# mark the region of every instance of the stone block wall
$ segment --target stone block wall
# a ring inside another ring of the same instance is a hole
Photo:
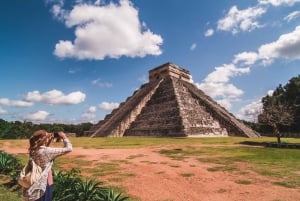
[[[182,120],[178,108],[179,106],[176,100],[176,95],[170,77],[165,77],[156,91],[137,117],[135,121],[131,124],[130,128],[125,131],[125,136],[174,136],[181,137],[185,136],[184,128],[182,124]]]
[[[158,81],[150,83],[144,85],[138,90],[130,97],[128,97],[126,101],[119,106],[119,108],[115,109],[111,114],[107,115],[103,122],[99,122],[99,124],[95,126],[94,131],[91,137],[100,136],[120,137],[124,135],[126,129],[128,129],[131,124],[136,118],[144,106],[151,98],[154,92],[155,92],[161,81]]]
[[[217,120],[207,111],[205,105],[200,105],[196,97],[192,96],[189,89],[185,86],[183,81],[179,79],[172,78],[177,99],[179,105],[179,109],[182,117],[186,135],[190,137],[197,136],[197,137],[202,136],[228,136],[226,128],[221,126]]]
[[[193,97],[198,101],[199,105],[201,105],[205,107],[207,112],[210,113],[212,117],[218,121],[221,126],[221,127],[226,128],[228,135],[233,136],[241,136],[256,137],[260,136],[259,133],[258,133],[254,131],[250,128],[234,117],[234,115],[230,113],[224,108],[214,101],[202,91],[198,89],[195,85],[191,84],[192,83],[183,82],[184,86],[188,89]]]

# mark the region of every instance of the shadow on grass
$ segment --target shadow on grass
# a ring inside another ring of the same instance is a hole
[[[272,142],[262,142],[248,141],[244,141],[239,143],[240,144],[254,146],[270,147],[275,148],[281,148],[296,149],[300,149],[300,144],[298,143],[282,143],[280,144]]]

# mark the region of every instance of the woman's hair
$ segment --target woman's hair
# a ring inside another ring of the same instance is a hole
[[[30,155],[31,154],[34,153],[40,146],[45,145],[45,143],[48,139],[52,138],[51,134],[49,134],[45,131],[47,130],[37,130],[39,131],[35,131],[29,140],[29,142],[30,146],[28,150]]]

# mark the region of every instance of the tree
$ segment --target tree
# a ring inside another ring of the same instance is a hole
[[[262,123],[264,123],[272,127],[274,135],[278,138],[277,139],[278,144],[282,143],[281,142],[281,135],[279,129],[279,125],[288,126],[292,124],[294,120],[294,117],[290,108],[288,104],[283,104],[278,96],[274,95],[275,96],[267,96],[262,99],[263,105],[263,109],[262,113],[258,116],[258,121]]]
[[[279,129],[284,130],[282,129],[287,129],[293,132],[299,133],[300,129],[300,74],[290,79],[288,83],[282,87],[281,83],[274,91],[272,95],[268,95],[262,98],[263,109],[261,114],[258,117],[258,123],[264,123],[272,128],[274,133],[278,137],[278,141],[280,144],[280,133]]]
[[[288,83],[284,86],[284,96],[286,101],[293,111],[294,118],[294,122],[292,126],[292,128],[295,132],[299,132],[300,130],[300,75],[296,76],[298,77],[294,77],[290,79]]]

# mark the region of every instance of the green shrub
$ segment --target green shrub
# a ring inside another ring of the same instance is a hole
[[[78,175],[78,171],[75,171],[73,168],[71,171],[67,172],[64,171],[54,172],[53,177],[54,182],[53,189],[53,201],[70,201],[73,199],[68,199],[69,195],[68,193],[72,191],[74,186],[81,181],[81,180]]]
[[[105,194],[101,201],[124,201],[128,199],[130,197],[123,197],[122,198],[121,193],[115,194],[115,192],[111,189],[106,193],[108,194]]]
[[[74,187],[74,191],[68,193],[71,195],[73,201],[74,200],[93,201],[100,201],[103,199],[101,199],[106,193],[106,189],[102,187],[101,188],[102,182],[98,182],[94,180],[83,180],[85,181],[78,182]]]
[[[20,160],[15,157],[14,156],[2,151],[0,151],[0,174],[6,175],[8,179],[5,181],[0,183],[11,191],[16,191],[21,189],[17,181],[17,179],[22,168],[22,164],[21,164]]]
[[[91,179],[82,180],[79,174],[81,172],[74,170],[76,169],[72,169],[68,172],[60,171],[54,173],[54,182],[53,201],[72,201],[76,200],[89,201],[124,201],[128,199],[128,197],[121,197],[121,193],[115,194],[113,190],[108,190],[104,187],[102,182]]]
[[[22,167],[22,165],[19,160],[15,157],[11,155],[6,153],[7,152],[0,151],[0,174],[8,174],[15,171],[20,171]]]

